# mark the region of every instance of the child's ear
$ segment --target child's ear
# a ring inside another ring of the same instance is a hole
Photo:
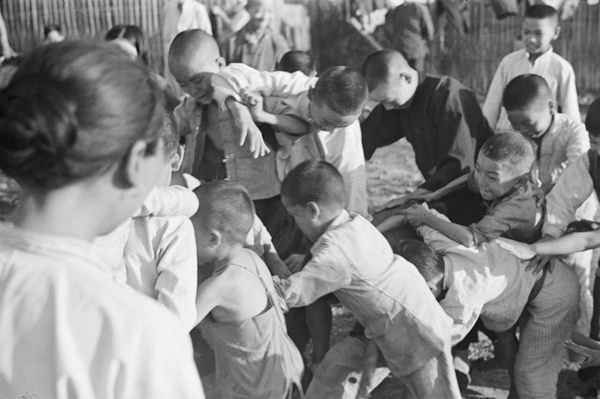
[[[148,157],[147,152],[149,143],[141,140],[134,143],[134,144],[126,155],[122,162],[119,173],[125,188],[137,188],[144,189],[144,174],[145,164]]]
[[[312,87],[310,87],[308,91],[308,96],[309,100],[313,101],[313,92],[314,88]]]
[[[321,213],[321,210],[318,204],[314,202],[311,201],[306,204],[306,207],[308,211],[310,216],[314,219],[319,217]]]
[[[556,101],[550,101],[549,103],[549,107],[551,115],[553,115],[557,113],[558,106]]]
[[[561,31],[561,29],[560,25],[557,25],[555,29],[554,35],[552,40],[556,40],[559,36]]]
[[[178,172],[181,167],[183,161],[184,153],[184,148],[182,145],[178,145],[177,150],[173,157],[171,164],[172,170],[174,172]]]
[[[437,289],[437,284],[431,281],[428,281],[427,284],[430,291],[435,293]]]
[[[210,242],[211,246],[215,247],[223,243],[223,237],[219,231],[213,230],[210,233]]]
[[[222,57],[218,57],[216,61],[219,70],[220,70],[226,66],[226,62],[224,58]]]

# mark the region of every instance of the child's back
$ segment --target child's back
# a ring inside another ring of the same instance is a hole
[[[332,292],[365,328],[365,336],[375,341],[393,374],[403,379],[418,397],[458,397],[454,376],[449,376],[443,366],[449,358],[450,343],[449,330],[452,322],[444,313],[415,267],[399,256],[394,255],[386,239],[374,226],[361,216],[344,211],[345,195],[342,177],[333,166],[324,162],[307,161],[292,170],[282,184],[282,201],[304,234],[314,243],[310,251],[312,257],[301,271],[285,279],[273,278],[275,285],[289,307],[305,306]]]
[[[217,397],[228,398],[246,398],[258,395],[265,398],[281,398],[290,390],[292,382],[298,386],[303,369],[303,363],[300,354],[286,333],[283,315],[275,294],[269,271],[264,263],[253,251],[245,249],[243,254],[231,263],[214,272],[212,279],[227,279],[229,284],[237,286],[238,309],[248,308],[247,301],[267,303],[261,310],[255,309],[243,312],[234,312],[236,317],[232,320],[232,312],[215,309],[200,324],[203,335],[215,352],[216,359]]]

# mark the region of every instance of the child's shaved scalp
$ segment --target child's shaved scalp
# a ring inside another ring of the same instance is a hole
[[[508,163],[517,170],[521,174],[525,174],[529,172],[535,159],[535,155],[532,143],[519,133],[513,132],[499,133],[489,138],[482,146],[480,153],[492,160],[497,162]]]
[[[310,54],[304,51],[293,50],[285,53],[282,57],[278,64],[278,70],[291,73],[298,71],[302,71],[305,75],[310,76],[315,70],[314,60]]]
[[[367,81],[369,90],[375,90],[379,84],[387,81],[392,74],[397,73],[405,69],[410,67],[408,63],[402,54],[394,50],[382,50],[370,54],[363,63],[362,72]]]
[[[310,202],[314,202],[322,206],[328,206],[345,208],[347,200],[343,178],[337,169],[332,165],[324,161],[318,161],[310,160],[300,164],[290,172],[284,180],[281,186],[281,194],[290,204],[303,206]]]
[[[507,85],[504,90],[502,99],[504,108],[508,111],[527,109],[538,103],[548,104],[552,99],[552,95],[549,87],[545,79],[538,75],[534,74],[523,74],[512,79]]]
[[[169,49],[168,60],[169,58],[169,67],[171,68],[181,64],[188,64],[192,62],[209,63],[220,57],[220,53],[218,45],[215,39],[207,33],[199,29],[193,29],[181,32],[174,38]]]
[[[221,180],[209,183],[203,183],[194,191],[198,198],[200,206],[197,212],[192,218],[194,222],[199,224],[209,231],[214,230],[219,232],[227,242],[235,244],[244,244],[247,236],[254,223],[254,205],[247,191],[242,185],[228,181]]]
[[[440,273],[444,273],[444,261],[441,255],[434,251],[430,246],[423,242],[415,240],[403,240],[394,244],[392,247],[394,253],[402,257],[414,265],[427,282],[429,282],[439,277]]]
[[[338,66],[326,70],[319,78],[313,90],[313,98],[316,103],[326,105],[333,111],[342,115],[352,115],[360,112],[364,106],[368,98],[368,91],[366,82],[363,76],[357,71],[348,67]]]
[[[539,19],[550,19],[554,21],[558,25],[559,21],[558,12],[554,7],[544,4],[536,4],[527,8],[525,13],[524,18]]]

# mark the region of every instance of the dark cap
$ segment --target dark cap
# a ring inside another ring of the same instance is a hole
[[[600,134],[600,97],[592,102],[587,112],[585,123],[587,129],[590,134],[596,136]]]

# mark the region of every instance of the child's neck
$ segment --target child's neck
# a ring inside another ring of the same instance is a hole
[[[534,64],[537,59],[548,51],[550,50],[550,48],[546,49],[546,50],[535,53],[528,53],[529,57],[529,62],[532,64]]]
[[[215,271],[228,265],[236,262],[234,261],[244,254],[244,248],[242,244],[237,243],[235,244],[222,244],[225,246],[214,261],[214,269]]]

